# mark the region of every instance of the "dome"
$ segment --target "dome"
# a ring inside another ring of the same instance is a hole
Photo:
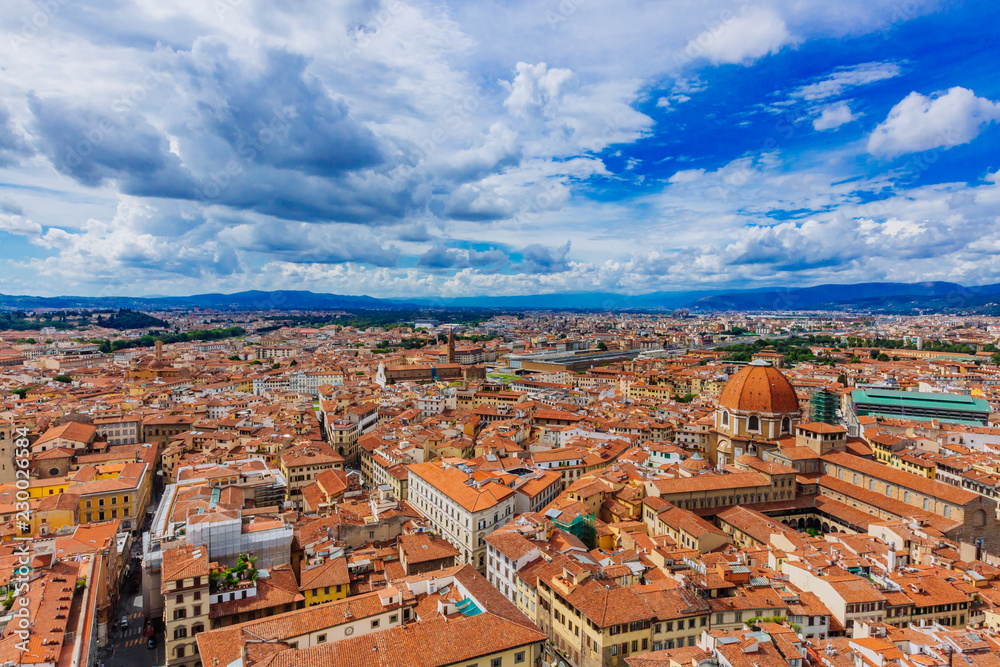
[[[765,361],[754,361],[742,369],[731,378],[721,393],[718,405],[731,411],[740,412],[756,412],[769,414],[784,413],[798,413],[799,403],[794,389],[783,373]]]
[[[699,453],[695,453],[691,458],[686,459],[680,463],[681,467],[693,471],[697,471],[706,470],[710,468],[709,464]]]

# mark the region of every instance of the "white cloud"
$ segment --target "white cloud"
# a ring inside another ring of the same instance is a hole
[[[973,91],[960,87],[953,87],[945,94],[934,97],[928,97],[914,91],[891,109],[886,120],[876,127],[869,138],[867,149],[869,153],[882,157],[894,157],[907,153],[923,151],[941,147],[947,148],[973,141],[987,124],[1000,119],[1000,103],[995,103],[985,98],[976,97]]]
[[[42,233],[42,229],[41,225],[20,215],[13,215],[0,213],[0,232],[6,232],[10,234],[34,238],[40,237]]]
[[[900,64],[893,62],[869,62],[850,67],[839,69],[827,77],[817,82],[800,87],[791,93],[792,97],[808,100],[817,100],[840,96],[847,89],[869,84],[899,76],[901,72]]]
[[[706,173],[704,169],[693,169],[689,170],[684,170],[674,173],[667,181],[672,184],[681,183],[690,183],[698,180]]]
[[[860,116],[851,112],[849,105],[845,102],[840,102],[835,104],[829,105],[823,108],[820,116],[813,120],[813,128],[819,131],[824,131],[838,128],[842,125],[854,121]]]
[[[739,16],[733,17],[725,13],[716,24],[712,25],[688,43],[685,52],[692,57],[703,56],[715,64],[733,64],[748,63],[770,54],[777,53],[784,45],[794,42],[783,20],[774,10],[754,7]]]

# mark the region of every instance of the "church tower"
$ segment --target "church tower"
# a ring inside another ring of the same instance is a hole
[[[454,326],[449,329],[448,347],[447,354],[447,363],[451,364],[455,363],[455,349]]]

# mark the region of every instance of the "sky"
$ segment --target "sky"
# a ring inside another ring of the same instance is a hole
[[[482,0],[447,3],[386,0],[5,0],[0,15],[0,293],[44,295],[181,295],[254,289],[296,289],[386,297],[506,295],[601,291],[633,295],[664,290],[736,289],[877,281],[953,281],[968,285],[1000,283],[1000,2],[925,0]]]

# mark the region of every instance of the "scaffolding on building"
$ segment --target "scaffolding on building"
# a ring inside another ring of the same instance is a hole
[[[810,397],[811,419],[814,422],[820,422],[833,425],[838,424],[837,411],[839,400],[838,396],[832,392],[824,389],[816,392]]]
[[[588,549],[594,549],[596,544],[595,515],[591,513],[587,515],[578,515],[571,521],[563,521],[556,518],[552,519],[553,526],[558,529],[562,530],[573,535],[579,539],[585,544]]]

